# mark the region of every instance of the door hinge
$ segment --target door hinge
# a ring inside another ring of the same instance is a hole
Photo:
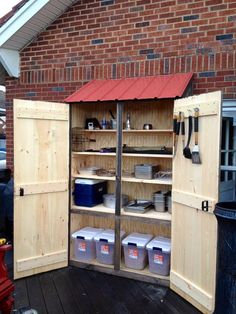
[[[20,188],[20,196],[24,196],[24,188]]]
[[[208,212],[209,208],[209,202],[207,200],[203,200],[205,201],[202,201],[202,211],[204,211]]]

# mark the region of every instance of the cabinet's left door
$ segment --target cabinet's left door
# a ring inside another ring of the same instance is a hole
[[[68,266],[68,201],[69,195],[68,191],[69,179],[69,108],[68,104],[37,101],[18,100],[14,100],[14,277],[15,279],[63,267]]]

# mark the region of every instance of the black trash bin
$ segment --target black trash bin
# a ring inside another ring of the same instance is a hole
[[[217,266],[216,289],[216,299],[215,314],[236,314],[236,202],[221,202],[216,205],[214,213],[218,221],[218,233],[217,256]]]

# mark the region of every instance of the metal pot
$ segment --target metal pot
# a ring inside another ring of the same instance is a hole
[[[144,124],[143,127],[144,130],[149,130],[153,128],[152,125],[153,124]]]

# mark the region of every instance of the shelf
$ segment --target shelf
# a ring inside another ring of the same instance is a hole
[[[156,212],[154,209],[150,210],[143,214],[135,213],[131,212],[127,212],[122,209],[121,212],[121,216],[125,217],[123,218],[128,217],[138,219],[160,220],[163,221],[171,222],[171,214],[170,214],[167,212]]]
[[[164,276],[153,273],[152,274],[149,270],[149,267],[147,266],[142,270],[137,270],[129,268],[126,267],[124,262],[122,260],[120,270],[123,271],[127,272],[141,275],[149,277],[157,278],[158,279],[165,280],[169,281],[170,280],[169,276]]]
[[[172,180],[170,179],[165,180],[163,179],[149,179],[151,180],[145,179],[140,179],[132,177],[122,177],[122,181],[124,182],[139,183],[151,184],[166,185],[172,185]],[[106,176],[89,175],[73,174],[72,177],[75,178],[93,179],[100,180],[115,181],[115,177],[113,175],[112,177]]]
[[[98,266],[110,269],[114,269],[114,266],[113,265],[103,264],[100,263],[96,260],[95,260],[88,262],[82,262],[78,261],[75,257],[72,257],[71,260],[72,261],[80,263],[85,266],[90,265]]]
[[[137,129],[133,129],[131,130],[122,130],[123,133],[173,133],[173,130],[171,129],[153,129],[149,130]],[[90,130],[86,130],[88,129],[84,130],[87,133],[116,133],[116,129],[108,129]]]
[[[110,265],[102,264],[94,260],[88,263],[78,261],[74,257],[70,259],[70,265],[82,268],[84,269],[100,271],[101,272],[110,274],[120,276],[137,280],[140,280],[153,283],[160,284],[164,286],[169,286],[170,279],[169,276],[163,276],[149,272],[148,265],[146,268],[142,270],[138,270],[132,269],[125,267],[125,265],[123,261],[122,260],[120,270],[114,270],[114,266]]]
[[[133,157],[150,158],[161,158],[172,159],[173,157],[173,155],[165,154],[145,154],[127,153],[123,153],[122,156],[125,157]],[[116,153],[109,153],[91,152],[72,152],[73,157],[74,156],[78,155],[78,156],[82,155],[89,156],[108,156],[106,157],[116,156]]]
[[[154,209],[142,214],[130,212],[125,212],[124,209],[121,209],[121,218],[126,219],[136,219],[149,222],[152,221],[158,221],[156,220],[167,222],[171,222],[171,216],[172,215],[167,212],[156,212]],[[106,207],[102,204],[92,207],[88,207],[72,205],[71,208],[71,212],[74,213],[83,214],[104,216],[115,215],[115,209],[111,209]]]
[[[104,206],[102,205],[104,204],[100,204],[92,207],[79,206],[73,205],[71,207],[72,212],[75,213],[83,213],[87,212],[88,214],[91,213],[98,213],[104,215],[110,214],[114,215],[116,210],[108,208]]]

